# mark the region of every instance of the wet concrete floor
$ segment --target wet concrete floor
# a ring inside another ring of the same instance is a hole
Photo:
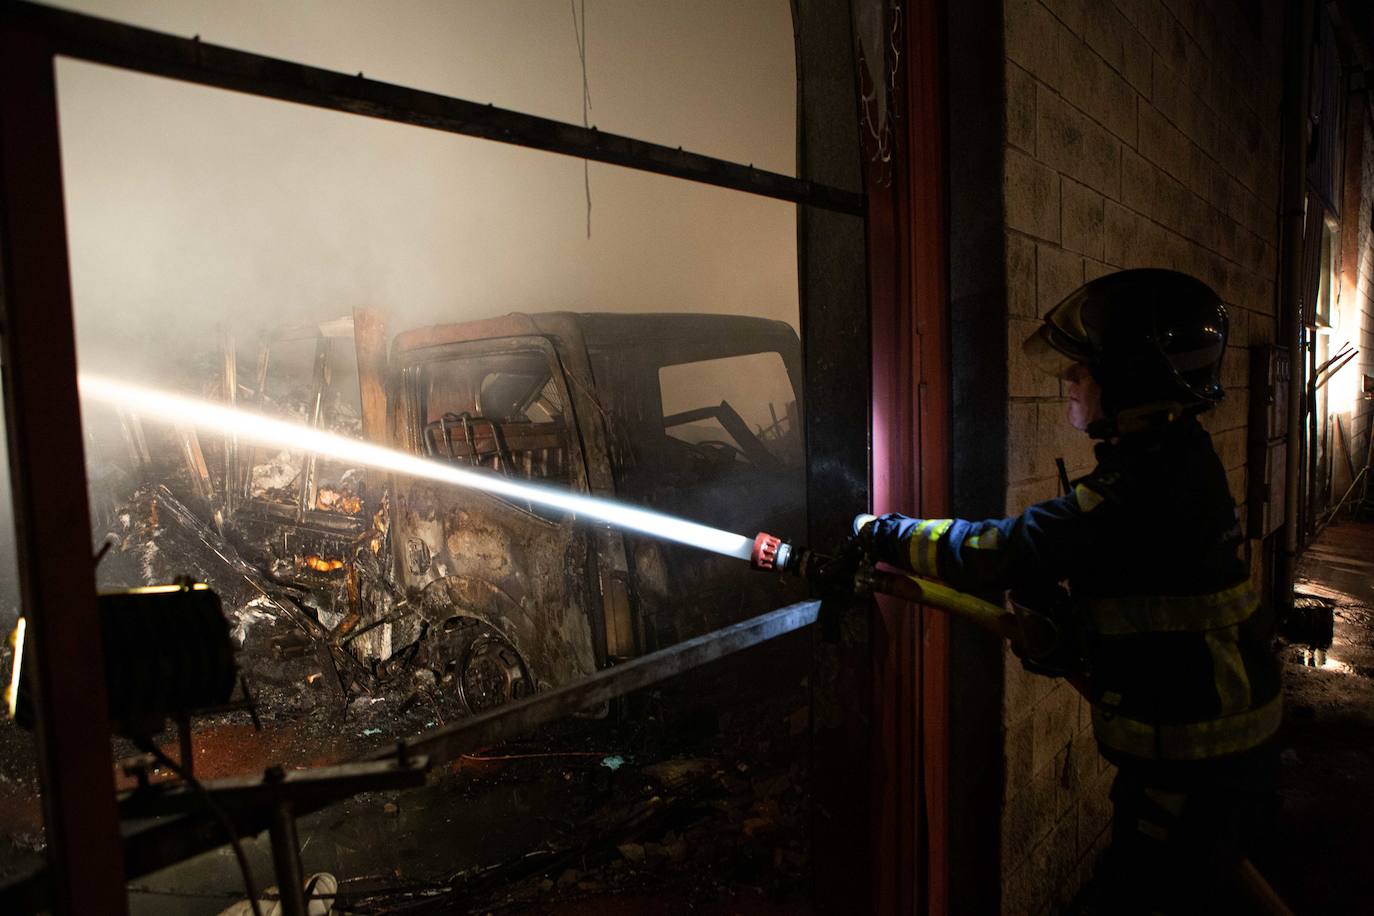
[[[805,801],[808,714],[806,634],[797,634],[637,694],[602,720],[566,720],[523,739],[439,766],[422,789],[364,794],[298,820],[304,872],[330,871],[340,879],[339,913],[806,913],[808,878]],[[198,724],[195,745],[197,775],[203,779],[256,772],[268,764],[305,768],[353,758],[434,723],[383,708],[386,700],[342,722],[318,708],[270,719],[258,734],[240,713]],[[212,916],[244,896],[233,851],[224,847],[130,883],[130,909],[137,916]],[[40,858],[41,825],[29,734],[1,726],[0,833],[12,844],[3,857],[7,870]],[[276,883],[266,834],[242,842],[259,889]]]
[[[1333,641],[1324,658],[1296,646],[1285,654],[1285,722],[1282,733],[1282,812],[1276,847],[1265,873],[1287,903],[1299,914],[1374,913],[1374,811],[1374,524],[1349,522],[1329,527],[1302,558],[1296,592],[1328,600],[1334,604]]]

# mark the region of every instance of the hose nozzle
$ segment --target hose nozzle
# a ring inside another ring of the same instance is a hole
[[[775,570],[779,572],[787,570],[793,554],[791,545],[777,537],[760,531],[755,539],[750,559],[751,567],[756,570]]]

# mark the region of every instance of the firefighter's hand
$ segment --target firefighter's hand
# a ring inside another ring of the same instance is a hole
[[[889,513],[881,516],[862,514],[855,517],[852,524],[852,541],[860,547],[865,554],[874,559],[881,559],[888,563],[900,539],[901,524],[911,520],[906,516],[896,513]]]

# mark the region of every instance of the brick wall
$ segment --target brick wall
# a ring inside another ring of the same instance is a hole
[[[1008,295],[1008,512],[1058,493],[1054,457],[1063,456],[1073,477],[1091,468],[1091,442],[1065,422],[1061,385],[1032,371],[1020,356],[1020,345],[1046,311],[1079,284],[1118,268],[1168,267],[1196,275],[1217,289],[1232,313],[1232,348],[1223,372],[1229,395],[1205,420],[1239,499],[1245,487],[1247,346],[1274,341],[1280,175],[1281,4],[1210,0],[1005,0],[1006,134],[1004,177]],[[1004,913],[1041,913],[1071,897],[1089,873],[1108,836],[1110,771],[1092,742],[1087,706],[1066,684],[1026,674],[1008,652],[1003,717],[1006,739],[1006,782],[1001,844]]]

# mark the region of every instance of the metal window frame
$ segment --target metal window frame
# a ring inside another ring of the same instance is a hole
[[[854,407],[865,398],[829,396],[867,355],[867,324],[835,309],[866,295],[863,245],[836,261],[806,243],[838,225],[844,237],[855,233],[842,219],[865,216],[865,195],[804,177],[827,172],[816,164],[846,158],[842,129],[830,130],[822,154],[800,154],[802,179],[665,146],[432,93],[236,50],[19,0],[0,3],[0,281],[3,291],[3,378],[22,593],[32,637],[27,668],[38,710],[38,737],[54,913],[126,913],[127,903],[110,743],[85,487],[71,484],[85,478],[57,113],[55,58],[62,56],[200,85],[529,147],[800,204],[802,329],[808,376],[808,490],[812,532],[837,530],[836,521],[866,499],[866,456],[853,428],[867,430],[867,411],[826,432],[815,419],[818,407]],[[853,77],[853,51],[834,53],[825,62],[843,77],[837,87],[825,87],[829,99],[845,94],[843,78]],[[801,1],[794,16],[827,5]],[[840,290],[845,276],[857,268],[858,282]],[[807,54],[799,27],[799,72]],[[856,136],[847,155],[858,160]]]

